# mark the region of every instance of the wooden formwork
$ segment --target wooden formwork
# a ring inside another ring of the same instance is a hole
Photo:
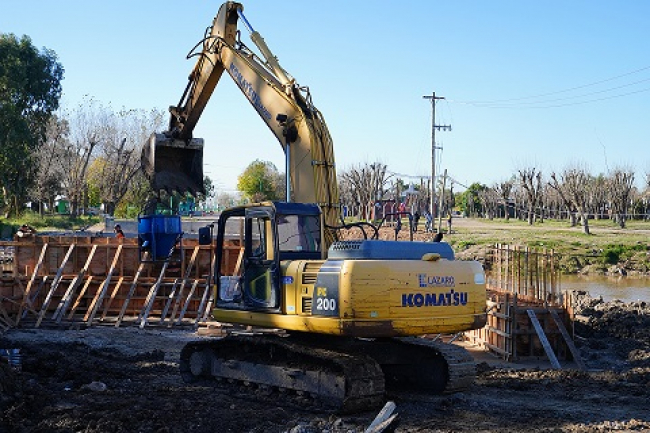
[[[495,245],[488,266],[489,270],[488,277],[487,325],[483,328],[465,334],[470,340],[508,361],[547,357],[554,367],[560,368],[560,361],[574,360],[579,368],[584,368],[578,352],[573,343],[572,335],[572,311],[570,305],[570,298],[560,290],[560,276],[556,262],[557,257],[552,250],[538,250],[522,247],[503,245]]]
[[[0,243],[0,249],[13,248],[13,260],[9,266],[5,265],[0,280],[0,329],[16,326],[90,326],[101,323],[114,325],[133,324],[141,326],[161,325],[174,326],[190,324],[196,326],[208,317],[213,298],[210,278],[213,269],[214,245],[199,245],[197,239],[180,239],[169,261],[162,263],[141,262],[137,239],[104,237],[35,236],[18,241]],[[226,269],[234,270],[241,247],[241,241],[236,239],[228,242],[225,248],[224,263]]]
[[[540,250],[523,246],[497,244],[492,249],[487,261],[489,271],[488,278],[488,287],[500,291],[514,293],[521,297],[537,300],[552,302],[558,302],[561,295],[560,282],[560,275],[557,263],[558,257],[554,250],[545,248]]]
[[[571,323],[568,313],[562,306],[551,305],[536,301],[521,299],[515,294],[505,293],[492,293],[489,297],[487,304],[488,312],[488,322],[484,328],[466,333],[470,340],[476,344],[484,346],[488,350],[509,361],[515,361],[531,358],[552,357],[545,346],[544,338],[548,342],[553,353],[558,360],[567,360],[572,358],[566,341],[561,328],[567,329]],[[542,336],[535,324],[535,319],[540,324]],[[531,311],[535,318],[531,318]]]

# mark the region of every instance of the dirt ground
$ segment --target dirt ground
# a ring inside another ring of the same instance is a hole
[[[14,329],[0,336],[0,348],[19,348],[22,355],[22,371],[13,370],[5,363],[0,363],[0,432],[184,432],[197,431],[230,432],[364,432],[379,410],[351,415],[343,415],[311,409],[235,388],[190,386],[182,382],[178,372],[179,351],[187,341],[202,337],[191,331],[101,327],[75,331]],[[574,369],[552,370],[543,362],[532,364],[506,364],[491,355],[473,349],[480,370],[476,384],[466,392],[443,396],[403,394],[389,395],[385,398],[396,402],[399,415],[392,427],[396,432],[539,432],[543,431],[576,432],[650,430],[650,306],[643,303],[628,304],[608,303],[586,297],[579,304],[580,320],[576,325],[577,343],[590,371],[581,372]]]
[[[0,357],[0,433],[23,432],[246,432],[335,433],[364,431],[380,409],[351,415],[322,411],[242,389],[196,386],[183,383],[178,372],[179,351],[187,341],[203,338],[192,331],[157,329],[96,327],[84,330],[13,329],[0,336],[0,348],[18,348],[23,358],[20,371],[11,368]],[[397,405],[398,419],[391,426],[394,432],[589,432],[650,430],[650,305],[643,303],[624,304],[583,297],[577,307],[576,343],[588,368],[584,373],[570,367],[554,371],[545,360],[507,363],[478,349],[467,346],[477,361],[479,374],[475,385],[465,392],[441,396],[402,393],[385,396]],[[427,240],[431,235],[418,232],[416,239]],[[384,231],[382,238],[389,239],[395,234]]]

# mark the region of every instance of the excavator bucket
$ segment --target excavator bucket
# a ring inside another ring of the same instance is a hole
[[[150,181],[153,189],[157,192],[161,190],[183,192],[189,192],[194,195],[205,192],[203,180],[203,139],[192,139],[189,143],[183,140],[174,139],[161,134],[153,133],[142,149],[141,165],[143,170]]]

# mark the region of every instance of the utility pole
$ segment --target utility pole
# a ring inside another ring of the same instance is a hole
[[[435,139],[435,131],[440,130],[451,131],[451,125],[436,125],[435,120],[435,107],[436,101],[446,99],[443,97],[437,97],[434,91],[431,96],[427,95],[423,96],[424,99],[428,99],[431,101],[432,111],[432,164],[431,175],[430,194],[431,192],[430,209],[431,217],[435,219],[435,199],[436,195],[435,188],[435,170],[436,148],[437,150]]]

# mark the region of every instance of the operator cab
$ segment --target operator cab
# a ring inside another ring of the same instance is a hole
[[[280,262],[286,260],[317,260],[325,257],[322,246],[323,236],[321,209],[316,204],[268,202],[259,204],[237,207],[224,211],[219,218],[217,236],[217,251],[215,275],[217,290],[217,307],[226,309],[265,310],[278,311],[280,307],[282,279]]]

